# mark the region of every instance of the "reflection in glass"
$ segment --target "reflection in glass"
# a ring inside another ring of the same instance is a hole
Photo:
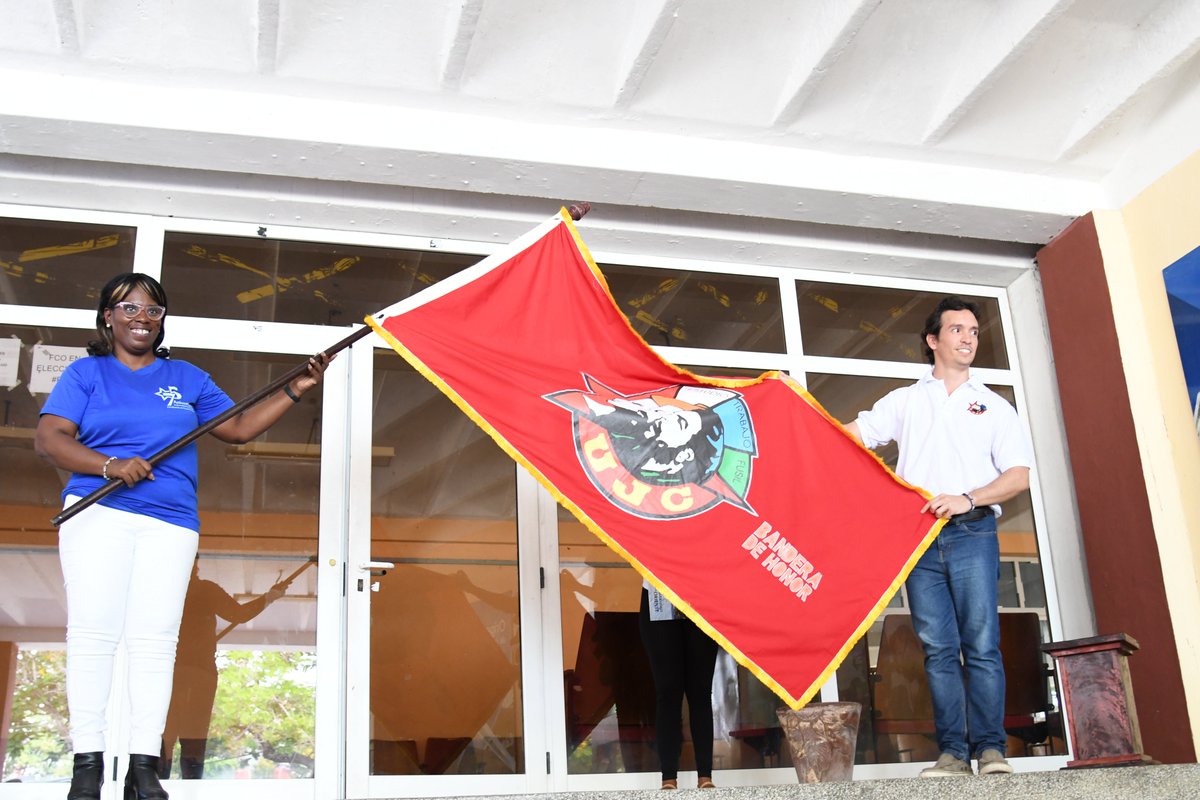
[[[637,619],[642,586],[642,577],[560,506],[558,512],[561,604],[568,770],[572,775],[660,771],[654,747],[655,701],[653,678],[639,633]],[[714,740],[714,766],[715,770],[790,766],[790,755],[782,742],[775,710],[781,702],[767,687],[724,652],[719,652],[713,682]],[[681,729],[684,738],[680,770],[695,770],[685,701]]]
[[[637,621],[642,578],[559,505],[558,509],[561,607],[568,766],[570,773],[650,772],[658,768],[654,751],[654,691],[649,664],[641,645]]]
[[[1017,587],[1016,566],[1013,562],[1002,561],[999,566],[998,591],[998,602],[1001,607],[1021,607],[1020,599]]]
[[[163,742],[162,775],[190,780],[232,778],[280,779],[312,777],[315,757],[316,569],[318,519],[321,391],[312,391],[261,436],[245,445],[228,445],[208,436],[199,440],[199,507],[201,522],[200,551],[187,594],[176,657],[175,681]],[[250,394],[303,361],[303,356],[237,353],[172,348],[172,356],[203,368],[235,400]]]
[[[871,408],[878,399],[893,390],[912,383],[912,380],[874,377],[807,373],[807,387],[809,392],[833,418],[845,424],[855,420],[860,411]],[[898,448],[894,442],[873,451],[891,468],[895,468],[898,457]]]
[[[757,370],[742,368],[701,366],[695,365],[680,365],[682,369],[687,370],[697,375],[706,377],[740,379],[756,378],[768,370]]]
[[[776,353],[786,352],[778,280],[768,278],[611,265],[600,265],[614,299],[635,330],[651,345],[690,347]]]
[[[164,733],[159,775],[190,780],[209,778],[279,778],[312,777],[313,771],[315,716],[315,652],[311,647],[295,648],[295,616],[309,614],[315,599],[314,582],[308,572],[315,559],[248,559],[232,554],[210,554],[198,559],[186,597],[176,656],[174,685]],[[273,577],[278,581],[264,591],[259,588]]]
[[[514,463],[475,424],[394,353],[377,351],[373,442],[371,559],[394,563],[371,597],[371,774],[515,774],[523,771],[522,699]]]
[[[94,309],[102,286],[115,274],[132,271],[135,229],[127,226],[0,218],[0,304],[12,304]]]
[[[1018,573],[1024,596],[1024,607],[1044,609],[1046,605],[1045,591],[1040,564],[1035,561],[1020,561],[1018,565]]]
[[[796,288],[804,351],[807,355],[921,363],[928,363],[923,353],[921,333],[926,319],[945,294],[936,292],[924,292],[878,287],[805,281],[797,281]],[[1008,365],[998,303],[994,298],[963,296],[980,305],[981,336],[975,361],[976,367],[1006,369]]]
[[[13,595],[28,587],[29,582],[20,578],[26,571],[41,578],[52,578],[58,571],[57,553],[16,553],[6,548],[0,552],[0,567],[9,578],[0,603],[5,623],[3,639],[0,643],[0,658],[5,668],[3,686],[6,714],[9,721],[4,752],[0,755],[3,781],[27,783],[69,780],[72,762],[65,685],[65,603],[60,572],[56,586],[59,598],[48,597],[49,587],[40,588],[45,602],[42,620],[12,618]],[[22,621],[30,623],[44,622],[58,639],[50,643],[22,643],[21,638],[39,638],[30,625],[22,625]]]
[[[479,256],[333,244],[257,239],[185,233],[169,233],[165,236],[162,281],[172,299],[171,314],[180,315],[341,326],[361,323],[364,317],[409,296],[479,260]]]
[[[0,734],[7,741],[0,758],[3,781],[60,781],[69,778],[72,762],[65,694],[65,644],[66,602],[57,550],[57,533],[49,521],[62,507],[61,493],[67,476],[39,459],[33,451],[33,438],[40,409],[62,364],[48,353],[66,354],[74,347],[80,355],[88,337],[87,331],[0,325],[0,339],[6,371],[0,385],[0,548],[0,667],[3,708],[10,726]],[[33,380],[40,367],[42,379]],[[20,303],[33,299],[22,295]]]

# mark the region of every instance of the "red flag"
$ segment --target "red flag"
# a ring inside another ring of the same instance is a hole
[[[606,283],[564,211],[497,254],[367,319],[373,328],[536,477],[565,507],[794,709],[808,701],[889,601],[943,523],[920,511],[928,495],[902,481],[856,441],[794,380],[776,371],[748,381],[698,377],[663,360],[635,333],[609,294]]]

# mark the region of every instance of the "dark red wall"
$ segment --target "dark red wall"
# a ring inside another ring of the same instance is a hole
[[[1093,216],[1080,218],[1037,254],[1081,522],[1089,576],[1099,634],[1126,632],[1142,646],[1129,660],[1145,753],[1161,761],[1173,763],[1195,762],[1196,758],[1171,621],[1168,610],[1157,543],[1151,517],[1105,273]]]

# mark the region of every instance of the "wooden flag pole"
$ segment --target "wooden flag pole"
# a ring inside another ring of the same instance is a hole
[[[277,586],[283,585],[286,589],[304,571],[316,563],[316,557],[308,557],[304,563],[286,578],[278,581],[272,586],[272,590]],[[241,623],[236,622],[232,622],[217,634],[216,641],[219,641]]]
[[[146,459],[153,466],[182,449],[221,424],[278,391],[286,384],[307,371],[308,359],[271,383],[243,399],[221,414],[182,437]],[[120,478],[114,478],[61,512],[50,521],[56,527],[125,484]],[[373,332],[372,328],[365,326],[321,353],[330,358]],[[567,207],[568,213],[576,222],[591,210],[590,203],[581,200]]]

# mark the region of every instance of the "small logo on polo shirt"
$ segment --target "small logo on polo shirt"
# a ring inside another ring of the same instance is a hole
[[[155,394],[166,402],[168,408],[184,410],[192,410],[191,404],[182,400],[182,394],[178,391],[177,387],[172,385],[167,387],[160,388]]]
[[[975,401],[968,406],[968,411],[974,415],[981,415],[987,411],[987,406],[982,403]]]

